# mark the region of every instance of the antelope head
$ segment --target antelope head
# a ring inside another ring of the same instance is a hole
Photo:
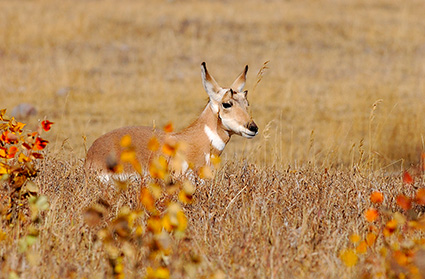
[[[242,73],[238,76],[230,87],[231,88],[224,88],[218,85],[214,78],[208,73],[205,62],[201,63],[202,75],[202,80],[204,88],[209,96],[210,101],[209,102],[212,109],[217,115],[225,129],[230,135],[235,134],[248,138],[253,138],[258,132],[258,127],[247,110],[249,105],[247,98],[248,90],[243,91],[246,81],[246,75],[248,70],[248,66],[246,66]]]

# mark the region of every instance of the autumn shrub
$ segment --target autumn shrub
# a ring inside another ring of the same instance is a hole
[[[148,179],[140,179],[140,195],[134,210],[124,205],[118,210],[118,214],[96,233],[102,243],[115,278],[125,278],[125,263],[130,263],[132,258],[142,259],[142,262],[132,264],[127,270],[145,268],[145,278],[169,278],[173,265],[170,261],[174,252],[172,242],[182,240],[185,236],[185,232],[188,224],[188,220],[183,209],[183,205],[192,203],[195,188],[190,180],[176,173],[181,170],[184,159],[183,151],[185,143],[166,141],[162,144],[154,137],[148,142],[148,148],[157,155],[150,163],[148,167]],[[128,181],[118,179],[124,170],[123,164],[130,163],[139,177],[144,177],[142,166],[136,157],[135,149],[130,136],[126,135],[122,138],[120,143],[123,150],[120,157],[120,163],[113,167],[114,173],[110,176],[118,192],[124,192],[127,188]],[[85,215],[86,222],[92,226],[97,226],[110,208],[105,202],[100,201],[86,210]],[[200,177],[210,177],[212,170],[206,166],[199,170]],[[186,265],[196,264],[199,259],[194,256]],[[163,128],[167,134],[173,130],[170,124]],[[219,164],[219,158],[212,158],[214,163]],[[174,267],[175,269],[180,268],[182,271],[185,267]]]
[[[393,210],[383,205],[385,198],[381,192],[377,191],[372,192],[370,196],[370,201],[374,206],[368,209],[364,213],[364,217],[368,223],[367,231],[360,233],[355,233],[350,236],[350,247],[340,251],[340,258],[347,267],[361,266],[361,274],[363,278],[372,278],[385,276],[387,278],[422,278],[425,273],[425,216],[422,209],[425,205],[425,188],[418,188],[412,198],[402,194],[397,195],[395,200],[398,210]],[[414,180],[408,172],[403,173],[403,183],[410,187]]]
[[[43,131],[48,132],[53,123],[47,120],[42,121],[40,126],[36,132],[28,132],[24,131],[25,124],[14,119],[6,116],[6,109],[1,109],[0,114],[0,208],[1,217],[0,240],[5,240],[17,238],[20,252],[26,252],[29,246],[35,243],[39,234],[40,212],[48,209],[49,206],[47,197],[43,195],[39,195],[39,186],[33,181],[39,171],[36,163],[44,158],[42,152],[48,143],[48,141],[40,137]]]

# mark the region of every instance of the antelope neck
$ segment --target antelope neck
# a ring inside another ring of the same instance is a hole
[[[198,146],[199,148],[201,142],[209,143],[201,151],[202,153],[209,154],[211,151],[216,154],[220,155],[226,145],[230,139],[230,135],[225,129],[218,116],[218,112],[215,113],[211,103],[208,103],[198,119],[180,133],[178,134],[191,146]]]

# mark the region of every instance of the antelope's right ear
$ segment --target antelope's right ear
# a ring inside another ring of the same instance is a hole
[[[216,95],[217,95],[221,88],[212,76],[208,73],[205,62],[202,62],[201,66],[202,74],[202,82],[205,90],[210,97],[214,99],[217,99]]]

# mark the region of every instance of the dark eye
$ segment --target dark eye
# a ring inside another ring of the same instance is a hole
[[[223,108],[228,108],[232,107],[233,104],[230,102],[226,103],[222,103]]]

